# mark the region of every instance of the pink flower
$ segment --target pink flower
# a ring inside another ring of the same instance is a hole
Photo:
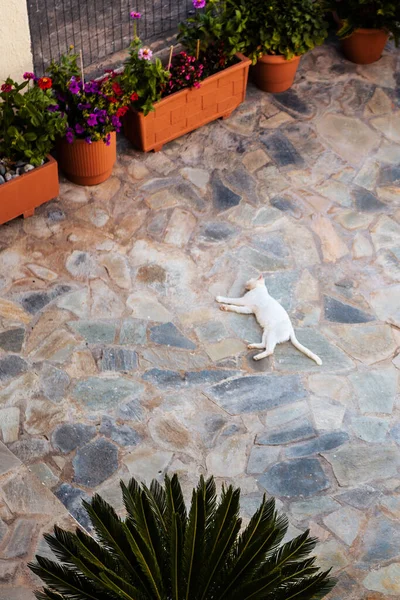
[[[13,85],[8,83],[4,83],[1,87],[1,91],[7,93],[11,92],[13,88]]]
[[[26,80],[31,80],[35,78],[35,77],[34,73],[30,72],[26,72],[23,74],[23,78]]]
[[[194,8],[199,9],[204,8],[206,4],[206,0],[192,0],[192,5],[193,3]]]
[[[134,11],[130,12],[130,15],[131,19],[140,19],[142,15],[141,14],[140,12],[139,12]]]
[[[145,47],[144,47],[139,50],[138,55],[139,58],[145,60],[150,60],[152,57],[152,52],[149,48]]]

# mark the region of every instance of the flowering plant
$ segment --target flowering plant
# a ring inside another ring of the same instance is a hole
[[[185,51],[181,51],[178,55],[173,56],[170,68],[170,77],[163,94],[165,96],[184,88],[191,87],[200,88],[200,82],[203,78],[204,65],[198,61],[195,57],[190,55]]]
[[[129,48],[129,58],[125,61],[125,65],[121,81],[122,87],[129,92],[133,92],[136,97],[132,102],[132,105],[137,111],[142,112],[146,115],[153,109],[153,104],[161,99],[162,93],[170,77],[169,71],[163,68],[161,61],[157,58],[153,60],[151,49],[144,46],[137,34],[137,24],[142,15],[138,12],[131,12],[130,15],[133,20],[133,39]]]
[[[178,40],[183,44],[190,54],[195,55],[199,52],[199,58],[204,65],[204,78],[229,66],[235,61],[234,56],[237,52],[242,52],[245,47],[243,36],[247,18],[245,12],[240,5],[241,0],[197,0],[191,0],[196,11],[194,16],[179,24]]]
[[[36,79],[33,73],[24,73],[25,82],[18,84],[9,77],[0,88],[0,158],[6,158],[9,163],[22,162],[28,162],[34,166],[40,166],[53,147],[56,137],[64,135],[66,127],[66,118],[60,111],[51,91],[52,79],[45,77]],[[37,85],[28,85],[32,79]]]
[[[78,55],[70,53],[62,56],[59,62],[52,62],[48,71],[51,76],[54,94],[61,109],[66,114],[68,123],[65,136],[66,140],[71,144],[76,138],[83,139],[88,143],[102,140],[109,146],[111,132],[121,130],[121,119],[128,109],[130,102],[138,97],[132,92],[127,94],[121,85],[121,76],[112,71],[106,72],[102,78],[97,80],[82,81],[77,63]]]

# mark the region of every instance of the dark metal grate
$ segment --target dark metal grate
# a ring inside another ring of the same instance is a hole
[[[27,0],[35,71],[38,74],[42,74],[52,59],[58,59],[72,44],[78,53],[82,48],[85,67],[128,47],[132,36],[132,23],[128,14],[133,10],[141,12],[142,16],[139,25],[139,35],[146,44],[176,29],[178,23],[190,13],[192,8],[192,0]]]

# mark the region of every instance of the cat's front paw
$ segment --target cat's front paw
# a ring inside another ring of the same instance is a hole
[[[229,306],[225,304],[221,304],[220,306],[220,310],[223,311],[227,311],[229,310]]]
[[[223,297],[221,296],[217,296],[216,298],[216,302],[220,303],[223,302]]]

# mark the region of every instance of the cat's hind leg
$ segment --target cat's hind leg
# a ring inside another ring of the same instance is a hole
[[[265,348],[265,351],[261,353],[254,356],[253,359],[257,361],[272,355],[274,352],[277,343],[275,339],[276,338],[267,337]]]
[[[244,297],[238,298],[229,298],[220,296],[216,296],[216,301],[219,303],[229,304],[242,306],[246,304],[246,301]]]
[[[253,343],[248,345],[248,349],[265,349],[267,344],[267,332],[265,329],[263,332],[262,338],[262,342],[260,343]]]
[[[241,314],[252,314],[253,310],[249,307],[243,306],[237,306],[230,304],[221,304],[220,309],[220,310],[225,311],[233,312]]]

